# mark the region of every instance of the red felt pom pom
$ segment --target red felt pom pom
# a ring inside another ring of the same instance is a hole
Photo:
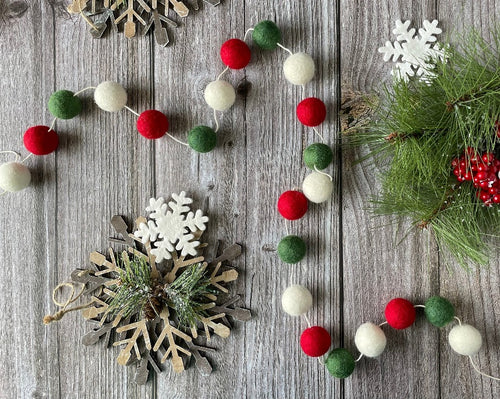
[[[299,121],[303,124],[307,126],[314,127],[319,125],[325,120],[326,116],[326,107],[324,103],[319,99],[314,97],[310,97],[303,100],[298,104],[296,111]]]
[[[141,135],[148,139],[157,139],[163,136],[167,132],[169,125],[167,117],[159,111],[155,110],[147,110],[141,113],[137,121],[137,129]]]
[[[38,126],[30,127],[24,134],[23,140],[26,149],[30,152],[35,155],[46,155],[51,153],[57,149],[59,142],[58,134],[47,126]]]
[[[308,203],[307,199],[304,194],[298,191],[286,191],[279,197],[278,204],[278,211],[285,219],[292,220],[300,219],[307,211],[308,207]]]
[[[318,326],[313,326],[303,331],[300,338],[300,344],[302,349],[305,354],[311,357],[318,357],[323,355],[327,352],[330,347],[331,343],[331,339],[330,335],[327,330],[322,327]]]
[[[225,42],[221,47],[220,51],[220,55],[223,63],[227,66],[232,69],[240,69],[246,67],[250,61],[251,55],[250,49],[247,44],[243,41],[239,39],[230,39]]]
[[[410,327],[414,323],[416,316],[416,312],[414,307],[412,303],[405,299],[401,298],[395,298],[390,301],[387,305],[385,309],[385,316],[387,321],[390,326],[396,329],[404,329]]]

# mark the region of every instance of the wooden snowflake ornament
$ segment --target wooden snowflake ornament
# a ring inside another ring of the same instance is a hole
[[[184,1],[172,0],[73,0],[68,7],[68,11],[73,14],[78,14],[89,24],[91,33],[94,38],[101,38],[108,26],[114,31],[118,32],[118,26],[123,24],[123,30],[126,37],[129,38],[136,36],[138,30],[141,35],[145,35],[154,27],[155,39],[160,46],[166,46],[170,40],[165,25],[169,25],[173,27],[178,27],[177,22],[170,18],[169,14],[171,10],[181,18],[187,17],[190,11]],[[214,6],[220,4],[220,0],[203,0]],[[193,10],[199,10],[198,0],[194,0]]]
[[[111,248],[107,256],[98,252],[91,253],[90,258],[93,268],[73,271],[71,282],[60,284],[54,291],[53,300],[61,309],[56,313],[43,318],[46,324],[60,319],[65,313],[81,309],[83,317],[96,326],[82,338],[84,345],[94,345],[104,336],[106,344],[121,348],[116,361],[121,365],[137,365],[136,382],[143,385],[147,380],[150,369],[161,372],[159,364],[169,360],[175,373],[184,371],[187,359],[192,357],[199,371],[204,375],[210,374],[212,368],[207,358],[201,354],[215,351],[199,343],[210,342],[214,335],[224,338],[229,337],[231,329],[227,317],[241,321],[249,320],[251,316],[249,310],[233,306],[241,298],[237,295],[231,296],[226,285],[239,277],[236,269],[224,267],[223,263],[234,259],[241,254],[241,247],[235,244],[225,249],[222,254],[207,262],[200,251],[208,246],[199,241],[209,219],[199,210],[193,213],[187,205],[193,202],[184,192],[172,195],[173,201],[166,204],[163,198],[150,200],[148,220],[142,216],[136,222],[138,230],[130,234],[123,219],[119,216],[112,217],[112,225],[121,237],[112,241],[127,245],[127,249],[117,253]],[[57,301],[57,296],[64,287],[71,288],[71,294],[65,302]],[[90,295],[90,301],[82,305],[69,307],[84,294]],[[79,294],[75,295],[76,285],[80,286]]]

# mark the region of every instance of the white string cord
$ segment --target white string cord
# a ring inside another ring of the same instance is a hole
[[[74,96],[76,96],[88,90],[92,90],[91,89],[95,90],[97,88],[92,86],[91,86],[80,90],[75,93],[74,92]]]
[[[310,329],[311,325],[310,320],[308,318],[306,314],[304,314],[304,319],[305,319],[308,326]]]
[[[468,356],[471,364],[477,373],[483,376],[491,379],[496,381],[500,381],[500,378],[492,376],[481,371],[480,371],[478,367],[474,362],[471,356]]]
[[[248,40],[247,39],[247,36],[249,33],[254,31],[254,29],[252,28],[248,29],[247,30],[245,33],[244,37],[244,41]]]
[[[313,127],[313,131],[319,136],[322,141],[324,141],[324,138],[322,134],[318,131],[316,127]]]
[[[277,46],[281,48],[287,52],[291,55],[293,55],[293,52],[289,49],[285,47],[279,43],[277,43]]]
[[[189,147],[189,144],[186,143],[178,139],[172,135],[168,133],[165,134],[170,137],[172,139],[178,143]]]
[[[21,159],[21,155],[18,152],[10,150],[3,150],[5,151],[0,151],[0,154],[12,154],[16,156],[16,162],[17,162]]]
[[[139,117],[140,116],[139,113],[138,113],[129,107],[128,106],[124,106],[124,108],[135,115]]]
[[[414,308],[425,308],[425,305],[414,305]]]
[[[229,70],[229,67],[226,67],[217,77],[216,79],[217,81],[221,79],[224,74]]]
[[[216,128],[215,131],[216,134],[218,132],[220,127],[219,124],[217,116],[217,113],[215,109],[213,111]]]
[[[54,118],[50,126],[48,131],[54,130],[53,129],[57,120],[57,118]]]
[[[355,360],[355,362],[359,362],[363,357],[363,354],[358,355],[360,356]]]
[[[22,164],[26,161],[31,157],[33,156],[33,153],[30,153],[29,155],[24,158],[21,162]]]
[[[286,234],[289,235],[290,235],[289,231],[288,222],[288,221],[289,220],[285,219],[285,226]]]
[[[318,173],[326,176],[329,177],[330,181],[333,181],[333,177],[327,173],[319,170],[315,164],[314,166],[314,170]]]

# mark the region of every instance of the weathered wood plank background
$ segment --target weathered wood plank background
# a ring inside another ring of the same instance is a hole
[[[25,192],[1,197],[0,257],[4,269],[0,281],[0,318],[2,329],[0,345],[0,398],[433,398],[498,398],[500,384],[476,375],[465,358],[454,355],[447,345],[446,330],[439,331],[420,318],[414,327],[401,333],[387,329],[389,344],[381,359],[361,361],[351,378],[341,382],[330,377],[323,366],[301,354],[298,339],[305,321],[289,317],[280,310],[280,294],[291,282],[310,286],[316,303],[309,319],[331,330],[334,345],[354,348],[353,335],[358,325],[365,321],[382,322],[385,303],[396,295],[420,302],[439,292],[456,303],[458,315],[481,330],[485,341],[477,363],[487,372],[500,375],[500,337],[496,330],[500,323],[500,260],[489,268],[466,273],[457,268],[446,270],[431,235],[412,236],[398,247],[393,246],[398,226],[384,226],[388,220],[374,219],[365,210],[368,196],[377,192],[376,167],[352,164],[357,154],[340,151],[332,169],[336,189],[331,203],[312,207],[306,218],[288,228],[306,236],[310,255],[298,266],[284,266],[273,252],[286,227],[274,208],[280,192],[299,185],[307,172],[301,161],[301,151],[316,138],[294,118],[294,108],[301,95],[299,88],[286,84],[280,68],[286,53],[254,51],[252,65],[227,77],[234,85],[245,78],[253,84],[247,98],[239,97],[234,107],[223,115],[219,143],[215,152],[200,156],[166,138],[152,143],[135,133],[135,117],[127,113],[110,114],[97,110],[87,93],[84,113],[76,119],[56,124],[62,140],[57,154],[28,160],[35,181]],[[212,123],[211,113],[201,97],[203,89],[222,69],[217,50],[228,37],[239,37],[261,19],[274,19],[282,29],[284,46],[310,53],[316,61],[317,74],[305,93],[324,98],[330,113],[323,131],[326,141],[336,147],[341,82],[364,91],[374,89],[390,72],[375,49],[391,37],[395,19],[412,19],[418,29],[423,19],[438,18],[447,33],[474,26],[487,34],[500,10],[500,2],[489,0],[390,0],[382,2],[354,0],[269,1],[225,0],[217,9],[207,5],[187,18],[174,33],[174,45],[165,49],[155,45],[152,37],[131,40],[112,35],[100,41],[91,39],[84,23],[65,14],[57,1],[26,1],[30,7],[21,17],[0,22],[0,83],[2,123],[0,149],[22,150],[22,134],[28,126],[52,121],[45,104],[55,88],[75,90],[107,80],[118,80],[128,89],[131,107],[140,110],[156,108],[166,112],[171,121],[171,133],[182,140],[191,125]],[[80,345],[79,340],[88,328],[75,313],[47,329],[40,320],[52,310],[50,291],[75,268],[86,264],[89,252],[106,249],[111,229],[108,220],[117,212],[131,219],[142,212],[149,196],[189,191],[211,216],[209,239],[244,243],[244,255],[234,263],[243,273],[235,289],[253,311],[253,321],[237,325],[230,339],[216,342],[215,371],[210,378],[202,377],[193,369],[176,376],[167,365],[165,373],[140,388],[135,385],[132,371],[115,365],[116,351]]]

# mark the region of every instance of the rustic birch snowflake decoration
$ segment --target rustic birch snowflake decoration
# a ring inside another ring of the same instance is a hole
[[[211,374],[212,367],[204,354],[216,351],[204,345],[212,340],[214,335],[223,338],[230,337],[230,326],[227,315],[234,320],[245,321],[251,318],[249,310],[233,306],[241,298],[237,295],[231,295],[226,285],[238,278],[238,272],[233,268],[224,267],[223,263],[234,259],[241,254],[241,247],[236,244],[229,246],[220,254],[215,253],[212,260],[206,261],[201,251],[208,246],[199,242],[208,219],[201,211],[191,212],[187,205],[193,202],[184,192],[171,195],[174,200],[166,204],[163,198],[151,199],[148,208],[150,221],[142,217],[135,222],[140,229],[129,234],[125,221],[119,216],[114,216],[111,222],[115,230],[122,238],[110,240],[127,246],[121,253],[109,248],[108,256],[95,251],[89,255],[93,268],[76,270],[71,274],[72,281],[60,284],[53,292],[54,303],[60,307],[59,311],[44,318],[44,324],[59,320],[68,312],[81,310],[83,317],[94,325],[93,329],[82,338],[83,345],[92,345],[105,338],[106,346],[120,346],[117,361],[120,365],[136,365],[136,381],[139,385],[146,383],[151,368],[158,373],[162,372],[160,364],[169,360],[175,373],[184,371],[188,360],[192,358],[199,372],[204,375]],[[63,290],[68,288],[72,291],[65,301],[58,300]],[[69,306],[89,294],[90,300],[82,305]]]
[[[409,29],[411,22],[396,20],[396,27],[392,32],[397,35],[397,40],[393,42],[387,41],[384,46],[377,50],[384,55],[383,57],[386,62],[392,59],[396,64],[391,72],[395,76],[406,81],[411,77],[415,76],[423,80],[431,79],[433,75],[432,69],[434,59],[443,59],[444,55],[443,49],[437,41],[436,35],[442,33],[441,29],[437,27],[439,21],[435,20],[431,22],[424,20],[423,27],[419,29],[418,34],[414,28]]]
[[[169,0],[73,0],[67,9],[71,13],[81,15],[82,19],[90,25],[90,32],[94,38],[101,38],[108,27],[115,32],[119,32],[117,27],[123,25],[123,30],[126,37],[131,38],[137,34],[146,35],[154,26],[154,33],[156,41],[160,46],[166,46],[170,40],[165,26],[178,27],[178,23],[168,16],[173,13],[182,18],[188,17],[190,11],[185,1]],[[220,0],[203,0],[214,6],[220,4]],[[199,10],[198,0],[194,0],[191,4],[194,10]]]

